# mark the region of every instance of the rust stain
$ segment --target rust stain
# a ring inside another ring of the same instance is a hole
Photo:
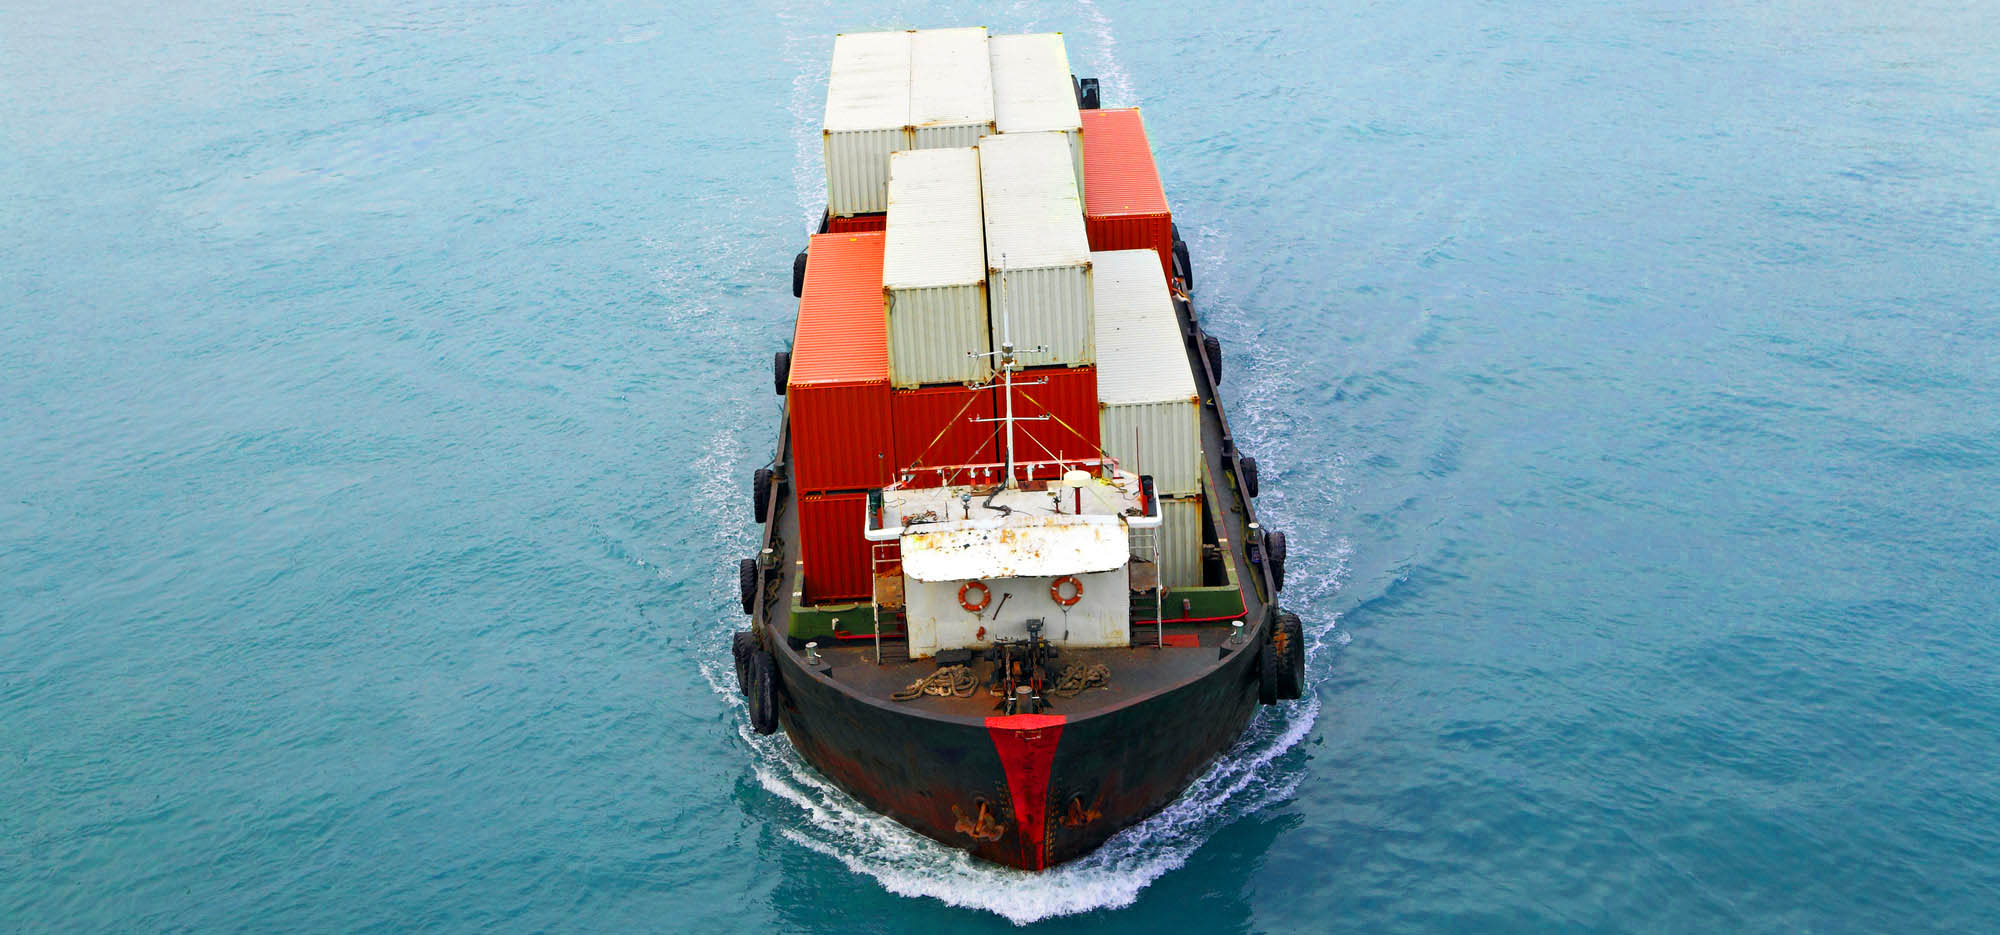
[[[976,819],[966,815],[958,805],[952,806],[955,822],[955,830],[968,835],[975,840],[989,842],[998,840],[1003,832],[1002,826],[991,816],[989,805],[983,801],[979,801]]]
[[[1076,828],[1086,825],[1102,817],[1102,813],[1099,807],[1102,803],[1101,793],[1090,806],[1085,806],[1078,795],[1072,797],[1060,820],[1065,827]]]

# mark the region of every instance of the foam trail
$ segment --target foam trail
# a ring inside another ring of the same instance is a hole
[[[820,130],[821,106],[830,68],[831,37],[810,35],[797,28],[797,18],[788,12],[777,15],[784,28],[784,60],[796,69],[788,109],[793,121],[795,143],[793,180],[806,234],[816,232],[825,204],[823,193],[825,180]]]
[[[1094,66],[1102,91],[1110,91],[1102,97],[1108,105],[1121,107],[1138,106],[1141,102],[1129,75],[1117,60],[1116,49],[1117,44],[1109,19],[1093,0],[1078,0],[1077,6],[1090,22],[1090,35],[1097,48],[1097,53],[1089,59]]]

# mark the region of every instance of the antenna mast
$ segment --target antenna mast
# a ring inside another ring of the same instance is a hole
[[[1000,338],[1000,350],[986,354],[969,352],[970,356],[986,356],[995,357],[1001,373],[1000,383],[1005,401],[1004,415],[1001,419],[972,420],[976,422],[1000,422],[1005,424],[1005,471],[1004,486],[1009,489],[1017,489],[1019,485],[1015,475],[1015,426],[1017,421],[1044,421],[1050,419],[1049,415],[1016,417],[1014,413],[1013,386],[1013,373],[1018,362],[1015,348],[1011,339],[1011,328],[1004,299],[1006,284],[1006,261],[1003,253],[998,271],[1000,284],[998,300],[994,304],[999,308]],[[1044,352],[1048,347],[1039,346],[1020,349],[1029,352]]]

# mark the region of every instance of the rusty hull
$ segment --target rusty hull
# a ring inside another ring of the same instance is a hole
[[[1133,649],[1131,653],[1194,653],[1221,662],[1198,679],[1110,706],[1087,696],[1057,700],[1055,713],[1008,716],[940,712],[942,708],[984,712],[995,702],[982,690],[972,699],[929,704],[901,703],[851,689],[833,665],[834,676],[806,670],[802,654],[781,648],[780,724],[803,759],[862,803],[930,837],[999,864],[1037,871],[1087,854],[1119,830],[1144,819],[1169,804],[1236,739],[1257,707],[1254,640],[1222,657],[1216,647]]]

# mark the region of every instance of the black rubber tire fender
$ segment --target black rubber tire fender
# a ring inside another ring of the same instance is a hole
[[[743,613],[749,614],[753,612],[759,588],[761,575],[755,559],[746,558],[739,561],[739,575],[740,597]]]
[[[773,366],[774,386],[776,394],[782,396],[786,395],[792,356],[790,351],[780,351],[775,353]]]
[[[777,674],[775,662],[770,653],[761,649],[753,649],[749,655],[747,664],[748,684],[747,699],[751,725],[756,734],[767,735],[774,733],[778,728]]]
[[[1177,239],[1173,245],[1172,252],[1175,275],[1189,288],[1194,287],[1194,279],[1186,243]]]
[[[803,288],[807,264],[807,255],[806,251],[801,251],[795,257],[792,274],[792,290],[795,298],[802,297]]]
[[[1279,674],[1276,687],[1278,697],[1282,700],[1296,700],[1302,697],[1305,680],[1304,634],[1302,622],[1297,615],[1286,611],[1281,611],[1277,614],[1272,632],[1273,648]]]
[[[1259,483],[1258,464],[1254,457],[1246,456],[1239,459],[1239,479],[1246,495],[1253,498],[1258,496],[1259,490]]]
[[[1209,363],[1211,372],[1214,380],[1217,385],[1221,384],[1223,377],[1223,367],[1222,350],[1219,338],[1213,335],[1204,332],[1201,337],[1202,352]]]
[[[1271,639],[1259,640],[1257,668],[1258,690],[1259,702],[1264,705],[1274,705],[1278,698],[1278,675],[1275,649]]]
[[[774,480],[774,472],[768,468],[757,468],[753,474],[753,513],[758,524],[764,524],[768,519],[770,498]]]
[[[1264,553],[1266,565],[1270,570],[1274,589],[1281,591],[1284,587],[1284,577],[1287,542],[1283,531],[1268,531],[1265,537]]]
[[[734,663],[734,667],[739,693],[748,696],[749,692],[749,657],[751,653],[758,650],[755,634],[747,629],[733,632],[731,646]]]

